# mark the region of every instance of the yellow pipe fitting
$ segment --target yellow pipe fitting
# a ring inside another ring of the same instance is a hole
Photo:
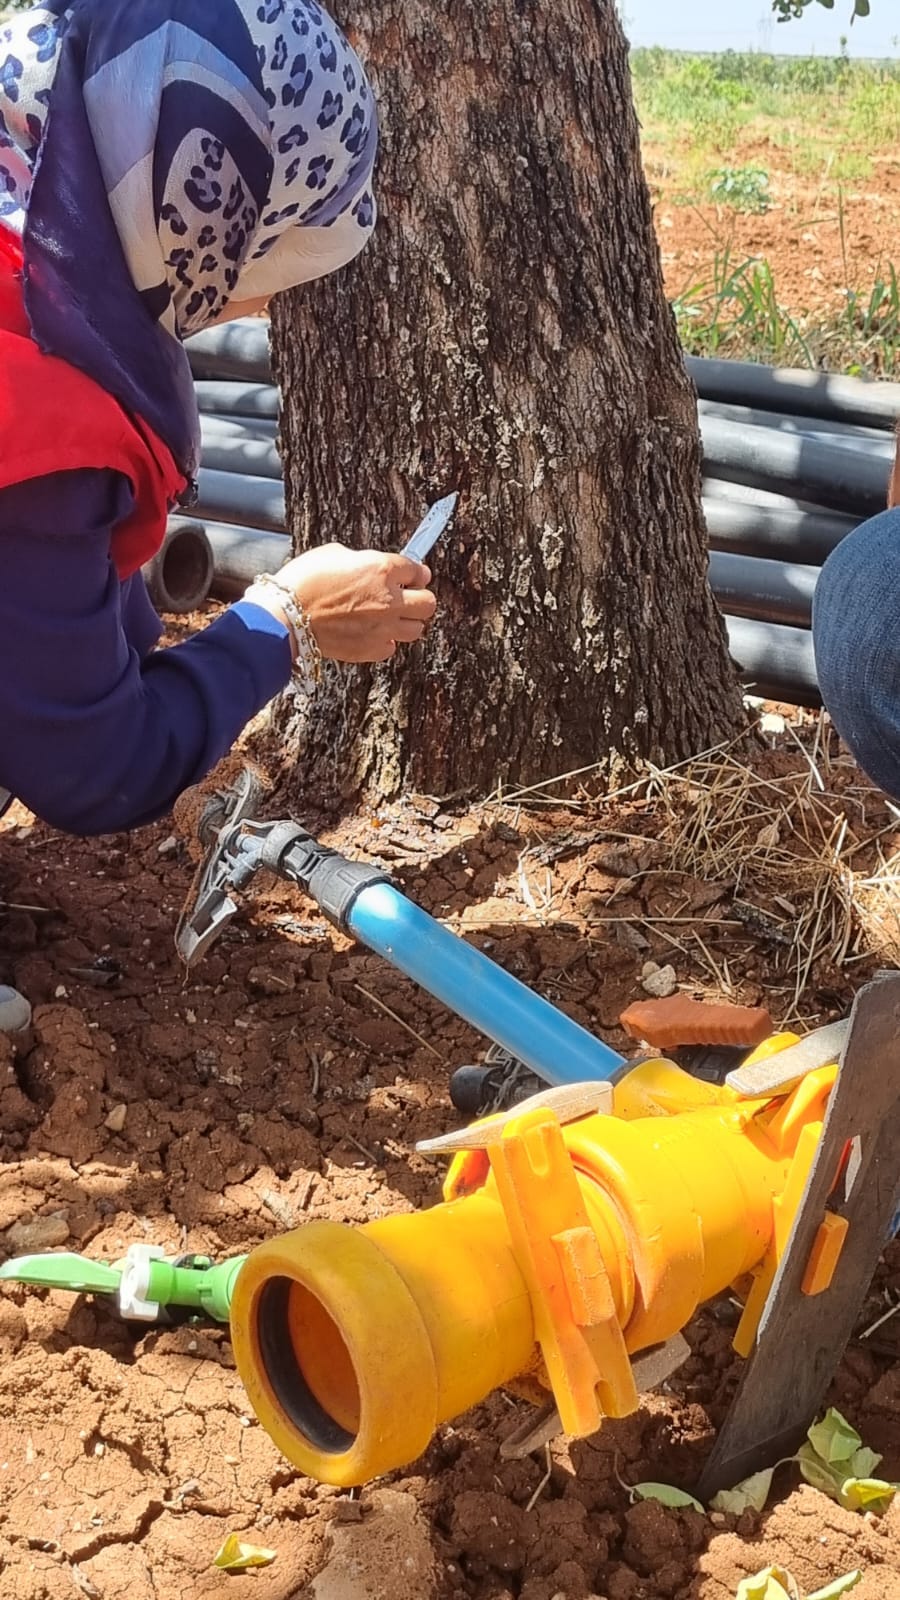
[[[615,1115],[592,1115],[563,1128],[547,1110],[530,1110],[498,1122],[494,1144],[456,1158],[446,1180],[444,1202],[421,1214],[391,1216],[356,1229],[320,1221],[265,1244],[250,1255],[235,1283],[230,1324],[237,1366],[256,1414],[284,1455],[312,1478],[343,1486],[355,1486],[418,1457],[438,1426],[524,1374],[551,1389],[567,1433],[592,1433],[604,1415],[624,1415],[638,1405],[629,1356],[668,1339],[685,1325],[701,1303],[739,1281],[766,1277],[782,1243],[786,1219],[780,1198],[793,1193],[817,1137],[834,1068],[813,1075],[782,1101],[742,1101],[729,1090],[698,1083],[667,1062],[638,1065],[616,1089]]]
[[[357,1229],[319,1221],[263,1244],[249,1256],[236,1281],[231,1308],[231,1332],[235,1360],[255,1413],[282,1453],[309,1476],[345,1487],[357,1486],[422,1454],[440,1423],[464,1411],[535,1363],[534,1321],[528,1288],[513,1251],[501,1205],[495,1191],[419,1214],[386,1217]]]

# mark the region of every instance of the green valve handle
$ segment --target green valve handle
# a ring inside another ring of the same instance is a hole
[[[111,1266],[69,1252],[17,1257],[0,1266],[0,1281],[17,1282],[36,1287],[99,1295],[113,1300],[122,1319],[152,1324],[170,1321],[174,1311],[202,1316],[220,1323],[228,1323],[233,1285],[246,1257],[236,1257],[217,1264],[204,1255],[171,1259],[159,1247],[137,1244],[130,1247],[123,1260]]]
[[[21,1283],[29,1286],[64,1290],[73,1292],[116,1296],[122,1276],[121,1270],[72,1253],[30,1254],[11,1259],[0,1266],[0,1280]]]

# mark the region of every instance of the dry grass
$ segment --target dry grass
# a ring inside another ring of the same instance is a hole
[[[873,966],[900,966],[900,814],[863,777],[849,756],[839,750],[827,716],[804,717],[796,730],[788,724],[759,759],[741,760],[734,746],[724,746],[672,769],[651,769],[635,783],[600,801],[588,792],[591,772],[564,775],[550,784],[503,797],[526,809],[551,804],[580,807],[594,822],[621,821],[620,807],[633,804],[642,814],[639,830],[656,842],[653,870],[722,885],[722,900],[698,916],[679,914],[616,918],[613,905],[603,923],[636,922],[660,935],[674,948],[692,956],[706,976],[710,993],[730,999],[738,994],[741,956],[750,940],[770,953],[773,1010],[785,1028],[814,1021],[822,1008],[815,995],[835,972],[860,981]],[[578,787],[574,797],[559,792],[575,779]]]
[[[654,773],[650,786],[663,818],[660,831],[672,869],[730,887],[733,909],[748,930],[782,947],[793,990],[781,1019],[786,1026],[798,1018],[813,973],[821,962],[840,969],[852,960],[871,953],[866,919],[858,895],[854,859],[871,842],[851,827],[844,800],[827,785],[818,767],[808,765],[779,776],[763,776],[727,754],[692,765],[681,773]],[[709,949],[706,958],[720,988],[727,987]]]

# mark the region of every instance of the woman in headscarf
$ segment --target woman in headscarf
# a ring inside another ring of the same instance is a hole
[[[375,222],[371,182],[377,135],[372,95],[359,61],[332,20],[311,0],[52,0],[0,26],[0,785],[58,828],[88,835],[141,825],[165,813],[181,791],[209,772],[253,716],[295,676],[309,684],[323,655],[340,661],[379,661],[420,637],[435,608],[428,569],[403,557],[328,545],[295,558],[188,642],[157,651],[160,627],[139,570],[163,543],[168,510],[192,500],[200,427],[183,339],[220,321],[261,308],[273,293],[337,269],[361,251]]]

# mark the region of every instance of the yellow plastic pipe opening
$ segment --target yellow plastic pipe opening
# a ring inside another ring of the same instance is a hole
[[[388,1217],[360,1228],[318,1221],[262,1245],[249,1256],[236,1281],[231,1308],[231,1336],[237,1367],[255,1414],[282,1454],[308,1476],[342,1487],[358,1486],[423,1454],[440,1423],[458,1415],[527,1368],[534,1358],[535,1336],[531,1301],[510,1244],[501,1207],[495,1199],[479,1194],[427,1213]]]

